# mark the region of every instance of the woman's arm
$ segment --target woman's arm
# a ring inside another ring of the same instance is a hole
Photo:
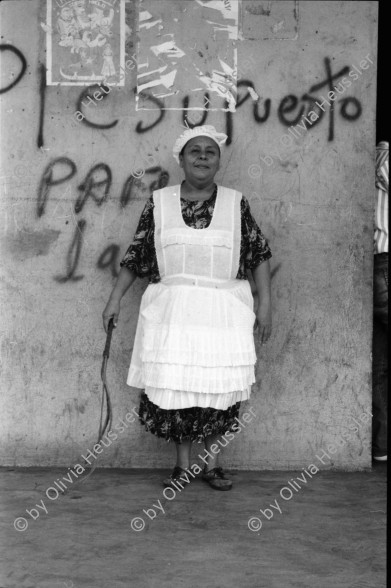
[[[104,328],[107,333],[108,323],[112,317],[114,326],[116,328],[120,309],[120,303],[123,296],[135,280],[137,276],[135,272],[129,269],[125,266],[122,266],[118,277],[102,315]]]
[[[271,299],[271,287],[270,264],[268,259],[251,271],[256,285],[259,300],[258,307],[256,311],[256,315],[257,319],[256,326],[258,330],[258,338],[261,344],[266,343],[270,337],[272,328]]]
[[[153,278],[159,277],[155,250],[154,247],[154,221],[153,212],[154,206],[152,195],[147,201],[141,214],[133,240],[120,264],[121,267],[120,272],[111,294],[108,302],[103,312],[103,323],[106,333],[110,319],[113,319],[114,326],[116,326],[120,310],[120,303],[123,296],[135,280],[137,276],[144,277],[149,276]]]

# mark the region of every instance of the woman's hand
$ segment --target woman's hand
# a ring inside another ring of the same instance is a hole
[[[104,330],[105,329],[106,334],[108,330],[108,323],[112,317],[114,327],[116,327],[120,310],[120,301],[125,293],[137,277],[134,271],[130,270],[125,266],[120,268],[120,272],[107,304],[102,314]]]
[[[252,272],[257,289],[259,303],[256,312],[256,321],[253,329],[258,331],[258,340],[263,345],[268,341],[271,335],[272,323],[271,298],[271,277],[269,260],[266,260],[256,267]]]
[[[104,330],[105,330],[106,334],[108,330],[108,326],[110,319],[113,319],[113,326],[116,327],[120,311],[120,302],[116,300],[109,299],[109,300],[102,314]]]
[[[272,320],[271,309],[269,303],[264,305],[259,305],[259,306],[256,312],[256,319],[254,327],[254,330],[257,330],[258,341],[263,345],[268,341],[271,335],[272,327]]]

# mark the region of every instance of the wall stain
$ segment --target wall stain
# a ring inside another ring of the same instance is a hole
[[[4,240],[10,253],[18,257],[22,255],[24,259],[31,258],[42,255],[48,255],[50,247],[58,238],[60,234],[60,230],[48,229],[43,229],[43,230],[31,232],[20,230],[13,236],[9,236]]]
[[[251,5],[247,4],[245,8],[246,12],[247,12],[253,15],[262,16],[270,16],[271,11],[271,7],[265,8],[263,7],[262,2],[260,6],[255,5],[255,4]],[[270,2],[266,3],[270,6]]]
[[[65,416],[67,413],[71,418],[73,415],[73,413],[77,412],[81,414],[84,414],[86,405],[87,403],[82,404],[81,405],[79,400],[75,398],[73,398],[73,399],[64,403],[64,407],[62,411],[62,416]]]

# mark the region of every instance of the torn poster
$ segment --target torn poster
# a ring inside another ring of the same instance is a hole
[[[124,64],[125,50],[124,27],[125,23],[124,12],[124,0],[47,0],[47,18],[46,23],[40,23],[46,34],[47,58],[47,85],[89,85],[103,81],[110,85],[124,86]]]
[[[139,0],[139,18],[138,25],[139,35],[136,110],[162,109],[213,110],[235,111],[237,92],[237,52],[239,0],[147,0]],[[159,101],[148,99],[152,96]]]

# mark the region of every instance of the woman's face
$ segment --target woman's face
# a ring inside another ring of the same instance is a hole
[[[180,164],[184,171],[186,179],[191,183],[202,184],[206,185],[212,181],[219,168],[220,160],[220,153],[219,148],[215,141],[206,136],[197,136],[187,142],[184,149],[183,154],[179,156]]]

